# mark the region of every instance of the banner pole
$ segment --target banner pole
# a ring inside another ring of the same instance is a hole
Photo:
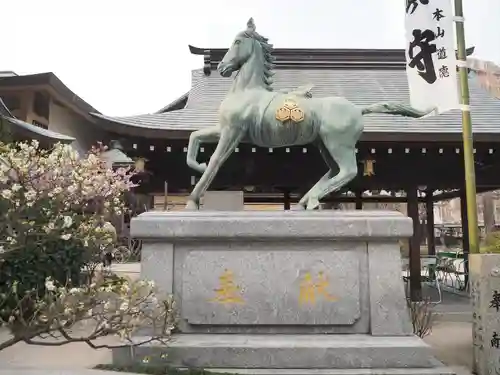
[[[461,96],[462,118],[462,125],[463,147],[465,176],[466,202],[468,221],[469,245],[469,252],[473,254],[479,253],[479,245],[478,224],[476,194],[476,183],[473,148],[473,139],[469,95],[468,72],[466,57],[465,35],[464,28],[463,5],[462,0],[454,0],[455,6],[455,14],[456,32],[458,55],[459,76]]]

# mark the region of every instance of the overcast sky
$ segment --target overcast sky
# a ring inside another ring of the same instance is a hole
[[[101,112],[110,115],[132,115],[156,111],[189,90],[191,69],[202,68],[203,57],[189,55],[188,44],[206,48],[228,47],[236,33],[243,30],[249,17],[254,17],[258,32],[270,38],[276,48],[404,48],[404,0],[181,0],[0,0],[2,48],[0,52],[0,70],[12,70],[21,74],[53,71],[67,86]],[[467,44],[476,46],[476,57],[500,62],[500,0],[463,0],[465,8]]]

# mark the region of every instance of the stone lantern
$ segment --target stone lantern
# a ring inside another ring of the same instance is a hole
[[[101,154],[101,158],[105,161],[109,169],[110,168],[131,167],[135,165],[135,161],[125,154],[123,150],[123,147],[119,141],[115,140],[110,142],[110,148]]]

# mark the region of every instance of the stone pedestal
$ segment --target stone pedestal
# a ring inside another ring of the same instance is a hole
[[[240,211],[244,210],[244,195],[243,191],[207,191],[204,195],[202,199],[202,203],[201,208],[204,211]]]
[[[164,293],[173,293],[180,310],[180,333],[176,334],[167,349],[154,344],[137,348],[134,354],[140,358],[154,353],[153,360],[161,360],[161,353],[167,352],[170,363],[178,367],[200,367],[231,372],[301,374],[324,372],[330,374],[452,374],[432,357],[429,347],[413,334],[407,310],[401,273],[401,262],[398,240],[412,235],[412,221],[398,212],[335,211],[199,212],[147,212],[132,220],[132,235],[143,240],[141,277],[156,281]],[[113,352],[117,362],[129,359],[130,351],[125,349]]]
[[[473,309],[473,337],[475,373],[479,375],[491,375],[500,373],[500,254],[471,254],[469,257],[469,268],[471,284],[471,293]]]

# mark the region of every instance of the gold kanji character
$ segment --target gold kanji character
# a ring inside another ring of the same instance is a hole
[[[226,269],[223,274],[219,278],[219,287],[213,291],[217,292],[216,293],[216,297],[210,300],[212,302],[216,302],[224,304],[242,304],[245,302],[241,296],[241,288],[235,283],[234,278],[234,273],[231,271]]]
[[[304,276],[300,284],[299,303],[302,304],[315,304],[318,297],[322,297],[328,301],[336,301],[337,298],[329,294],[327,290],[329,283],[326,277],[323,272],[319,272],[316,282],[313,279],[312,275],[308,271]]]

